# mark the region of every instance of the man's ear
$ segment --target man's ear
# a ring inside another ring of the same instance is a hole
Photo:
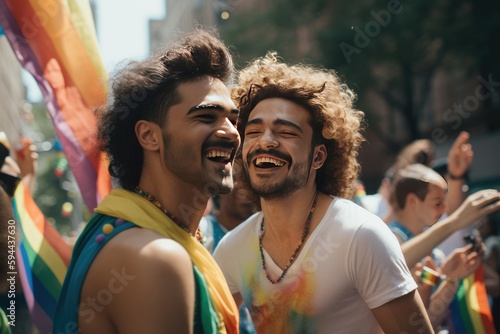
[[[314,152],[312,166],[313,169],[320,169],[323,165],[326,160],[327,156],[327,152],[326,148],[324,144],[320,144],[322,145],[318,145],[314,148]]]
[[[409,193],[406,197],[406,203],[405,208],[408,207],[414,207],[420,200],[416,194],[414,193]]]
[[[160,149],[162,139],[161,134],[161,130],[158,125],[153,122],[148,121],[144,120],[141,120],[136,123],[135,128],[135,134],[141,146],[144,150],[151,151],[156,151]]]

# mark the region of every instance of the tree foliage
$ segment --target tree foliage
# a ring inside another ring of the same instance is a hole
[[[37,145],[39,154],[36,188],[33,197],[40,209],[51,224],[54,224],[58,231],[64,235],[68,235],[72,233],[81,221],[86,219],[82,217],[82,202],[80,192],[68,166],[66,159],[61,149],[57,147],[57,142],[52,123],[48,115],[46,106],[43,103],[33,104],[33,114],[36,126],[33,127],[33,136]],[[66,211],[69,202],[71,211]],[[72,209],[74,204],[75,210]]]
[[[247,61],[263,55],[269,50],[274,50],[289,63],[304,62],[335,69],[358,94],[358,108],[366,113],[370,129],[376,133],[391,150],[396,151],[412,140],[432,135],[432,129],[444,124],[448,132],[456,132],[478,123],[484,124],[489,130],[497,130],[500,126],[500,99],[498,94],[491,94],[481,102],[469,119],[456,127],[446,123],[447,117],[455,116],[451,106],[463,103],[466,96],[474,96],[476,87],[481,84],[478,77],[495,82],[500,82],[500,47],[498,41],[500,30],[500,2],[484,0],[449,0],[419,1],[378,0],[338,1],[314,0],[307,1],[290,0],[279,0],[272,2],[255,1],[255,6],[235,9],[230,21],[220,28],[225,41],[234,46],[240,66],[244,66]],[[483,85],[480,91],[494,93]]]

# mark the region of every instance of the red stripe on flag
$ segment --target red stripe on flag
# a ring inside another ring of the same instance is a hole
[[[484,281],[484,269],[482,266],[476,270],[475,277],[475,283],[474,281],[479,307],[478,311],[481,317],[482,323],[486,334],[496,334],[492,315],[487,296],[487,293]]]

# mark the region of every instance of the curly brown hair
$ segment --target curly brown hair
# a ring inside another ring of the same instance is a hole
[[[108,105],[101,107],[97,111],[99,118],[98,137],[101,144],[101,149],[107,153],[110,160],[109,169],[110,174],[115,177],[123,188],[131,190],[138,184],[142,170],[143,151],[135,134],[135,125],[140,120],[147,120],[163,126],[169,107],[180,102],[181,97],[177,91],[180,84],[194,81],[207,77],[213,77],[227,83],[232,79],[234,68],[232,57],[228,49],[215,33],[198,28],[171,46],[166,50],[152,56],[144,61],[134,61],[119,71],[112,85],[112,94]]]
[[[238,84],[232,88],[231,96],[240,109],[238,128],[243,143],[244,140],[244,129],[250,114],[256,105],[264,99],[277,97],[286,99],[298,104],[310,112],[310,124],[313,130],[313,140],[312,145],[325,144],[327,151],[327,158],[323,166],[317,171],[316,184],[319,190],[327,194],[347,198],[351,197],[354,189],[353,185],[357,178],[361,167],[357,161],[358,151],[363,139],[361,131],[364,113],[355,109],[353,105],[355,94],[343,83],[335,72],[331,70],[316,68],[309,65],[300,64],[291,66],[281,62],[275,52],[270,52],[264,57],[258,58],[240,72]],[[241,184],[248,186],[248,181],[244,172],[239,174]],[[241,153],[237,157],[236,169],[242,168]]]

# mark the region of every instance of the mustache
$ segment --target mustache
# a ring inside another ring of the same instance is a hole
[[[278,150],[274,149],[266,150],[259,148],[252,152],[247,155],[247,163],[250,164],[250,163],[255,157],[255,156],[263,154],[273,156],[282,160],[286,161],[290,166],[292,160],[290,156]]]
[[[211,141],[207,141],[203,146],[203,150],[206,150],[207,148],[214,147],[221,148],[232,149],[233,151],[233,155],[236,151],[238,147],[238,146],[237,142],[232,142],[225,140],[215,140]]]

